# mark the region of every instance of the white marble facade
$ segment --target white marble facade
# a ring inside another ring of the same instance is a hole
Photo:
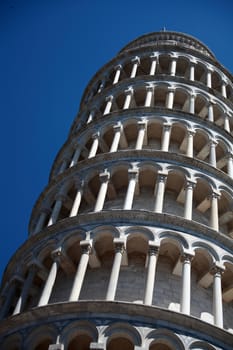
[[[233,342],[233,140],[233,78],[205,45],[188,35],[174,32],[157,32],[140,37],[126,46],[93,77],[84,92],[79,111],[67,139],[53,163],[48,184],[39,197],[32,211],[29,227],[29,238],[10,260],[2,280],[0,306],[0,349],[61,350],[85,349],[124,350],[132,349],[167,350],[231,350]]]

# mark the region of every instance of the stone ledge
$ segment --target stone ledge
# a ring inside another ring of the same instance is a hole
[[[34,326],[38,326],[45,324],[66,321],[71,321],[83,319],[95,322],[95,321],[107,323],[111,323],[115,320],[125,322],[129,322],[132,324],[143,325],[147,327],[162,328],[170,329],[180,334],[197,337],[203,341],[207,341],[226,350],[231,350],[233,342],[233,334],[222,329],[207,323],[197,318],[154,306],[148,306],[124,302],[90,301],[82,301],[78,302],[73,302],[53,304],[35,308],[31,310],[8,318],[0,322],[0,337],[6,336],[18,331],[21,331]]]

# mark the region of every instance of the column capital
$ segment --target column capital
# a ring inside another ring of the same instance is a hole
[[[44,214],[49,215],[51,212],[51,208],[43,206],[43,208],[42,206],[39,210],[39,214]]]
[[[112,102],[114,97],[112,96],[114,95],[110,95],[106,97],[105,100],[107,102]]]
[[[157,242],[151,241],[149,241],[148,244],[148,255],[150,256],[154,255],[158,255],[160,247],[160,246]]]
[[[192,136],[197,132],[193,129],[187,129],[187,132],[188,136]]]
[[[185,263],[186,262],[191,263],[192,260],[195,254],[193,253],[195,252],[188,251],[184,251],[183,253],[182,251],[181,259],[180,257],[181,262]]]
[[[29,270],[33,270],[36,271],[40,269],[44,269],[44,267],[40,261],[35,258],[33,258],[27,265],[27,266]]]
[[[113,241],[115,248],[115,252],[120,252],[122,255],[126,249],[125,240],[126,239],[119,238],[115,238]]]
[[[114,66],[115,71],[116,70],[122,70],[123,67],[121,63],[120,63]]]
[[[139,173],[139,172],[138,168],[133,168],[135,169],[128,169],[128,174],[130,178],[137,178]]]
[[[207,71],[208,73],[212,73],[214,70],[212,67],[208,66],[207,67]]]
[[[209,146],[213,146],[216,147],[218,143],[218,141],[214,139],[210,139],[209,144],[211,145]]]
[[[93,350],[105,350],[106,348],[104,344],[102,343],[91,342],[90,345],[90,349]]]
[[[145,128],[147,124],[147,120],[139,120],[137,123],[138,127],[141,128]]]
[[[219,199],[221,195],[221,193],[217,191],[213,190],[213,192],[209,194],[209,198],[212,199],[217,198],[215,199]]]
[[[113,128],[114,132],[117,132],[122,130],[122,125],[119,121],[117,124],[113,125]]]
[[[158,52],[154,52],[149,56],[153,61],[155,59],[156,61],[159,57],[159,53]]]
[[[90,254],[92,250],[92,242],[89,240],[82,240],[81,242],[80,240],[80,245],[82,252],[83,253]]]
[[[175,92],[175,87],[171,86],[172,87],[168,87],[167,90],[169,92]]]
[[[154,85],[146,85],[146,88],[145,86],[147,93],[149,91],[153,92],[154,90]]]
[[[162,171],[158,171],[157,174],[158,180],[161,181],[165,181],[167,179],[168,173],[167,171],[163,172]]]
[[[71,146],[72,146],[72,150],[75,151],[77,148],[82,146],[79,142],[78,140],[73,140]]]
[[[190,179],[186,179],[185,188],[192,188],[193,189],[195,187],[196,183],[196,181]]]
[[[79,178],[75,177],[73,181],[76,188],[77,189],[82,188],[84,185],[84,179],[77,177]]]
[[[23,284],[24,282],[24,278],[18,274],[14,274],[10,279],[9,282],[8,286],[9,284],[9,286],[18,282]]]
[[[110,173],[107,171],[105,171],[101,173],[100,172],[99,176],[101,183],[108,181],[110,178]]]
[[[59,261],[59,260],[62,256],[63,252],[62,251],[62,247],[60,247],[56,249],[51,252],[51,256],[54,261]]]
[[[133,87],[129,86],[131,87],[129,87],[125,90],[124,91],[126,95],[133,95],[134,91]]]
[[[136,57],[132,58],[131,62],[134,63],[140,64],[140,58],[138,56],[134,56]]]
[[[100,132],[98,131],[94,132],[92,135],[92,139],[98,139],[100,136]]]
[[[210,270],[210,273],[213,275],[219,274],[221,275],[223,274],[225,270],[225,266],[220,263],[217,260],[213,265]]]
[[[163,125],[163,130],[168,131],[171,129],[172,125],[172,124],[168,122],[164,122]]]

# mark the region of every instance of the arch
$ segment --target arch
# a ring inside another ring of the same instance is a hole
[[[68,324],[63,330],[61,334],[61,343],[63,343],[67,344],[67,350],[81,349],[84,350],[88,348],[89,350],[89,346],[91,342],[97,342],[98,340],[98,331],[96,327],[92,322],[88,321],[76,321]]]
[[[158,151],[161,147],[161,143],[163,131],[163,128],[164,118],[154,118],[156,119],[149,120],[147,124],[147,146],[146,144],[145,148],[154,149],[158,149]]]
[[[108,326],[104,331],[104,335],[108,338],[107,344],[107,348],[108,350],[108,345],[111,340],[118,337],[123,337],[127,339],[135,346],[141,346],[142,341],[142,337],[138,330],[130,324],[121,322],[117,322]],[[127,350],[127,349],[128,348],[124,349]]]
[[[19,350],[23,348],[23,339],[21,334],[20,333],[16,333],[16,334],[11,335],[6,338],[0,345],[2,350]]]
[[[172,123],[170,138],[170,140],[169,151],[177,153],[186,153],[186,140],[187,130],[187,126],[180,122],[180,121],[176,121]]]
[[[166,181],[165,189],[164,200],[163,212],[173,215],[183,217],[184,213],[185,193],[186,176],[184,176],[190,173],[187,170],[180,167],[173,166],[169,166],[167,167],[168,175]]]
[[[189,72],[190,58],[187,54],[187,56],[184,54],[178,54],[177,62],[176,67],[176,76],[177,76],[189,79]]]
[[[125,228],[124,235],[127,236],[133,236],[134,234],[138,234],[143,238],[148,241],[150,240],[154,240],[154,236],[153,232],[149,229],[145,227],[136,226],[132,226],[126,229]]]
[[[184,251],[185,250],[190,249],[190,245],[188,241],[182,236],[178,233],[170,231],[161,231],[158,236],[159,242],[160,240],[160,245],[164,242],[172,241],[175,246],[179,249],[180,253]]]
[[[184,112],[189,112],[189,103],[190,95],[192,92],[190,88],[181,84],[176,84],[175,87],[174,99],[173,104],[173,109],[176,110]]]
[[[210,265],[215,261],[219,261],[220,259],[220,258],[216,250],[211,246],[207,243],[206,242],[196,241],[191,246],[191,248],[195,251],[199,249],[202,249],[208,256],[208,258],[207,258]]]
[[[189,349],[190,350],[216,350],[216,348],[209,344],[205,342],[201,341],[194,341],[194,342],[190,344]]]
[[[156,330],[150,331],[146,337],[146,343],[149,349],[150,350],[185,350],[185,347],[181,339],[175,334],[171,331],[166,329],[158,329]]]
[[[221,195],[218,201],[218,205],[219,221],[221,231],[229,235],[233,232],[233,195],[232,191],[224,186],[220,186],[219,189]]]
[[[40,326],[32,331],[27,337],[26,339],[25,346],[26,349],[39,350],[47,350],[49,345],[51,344],[55,344],[56,342],[56,338],[58,334],[58,331],[55,326],[50,325],[46,325],[44,326]]]

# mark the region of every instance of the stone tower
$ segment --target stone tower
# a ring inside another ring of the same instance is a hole
[[[218,350],[232,350],[233,344],[233,155],[233,91],[232,76],[216,59],[212,52],[198,40],[186,34],[163,31],[141,36],[124,47],[115,58],[99,70],[87,86],[80,104],[80,109],[65,143],[59,152],[52,167],[48,184],[38,199],[33,209],[29,226],[29,238],[13,256],[4,273],[1,290],[0,349],[5,350],[85,350],[89,349],[112,350]]]

